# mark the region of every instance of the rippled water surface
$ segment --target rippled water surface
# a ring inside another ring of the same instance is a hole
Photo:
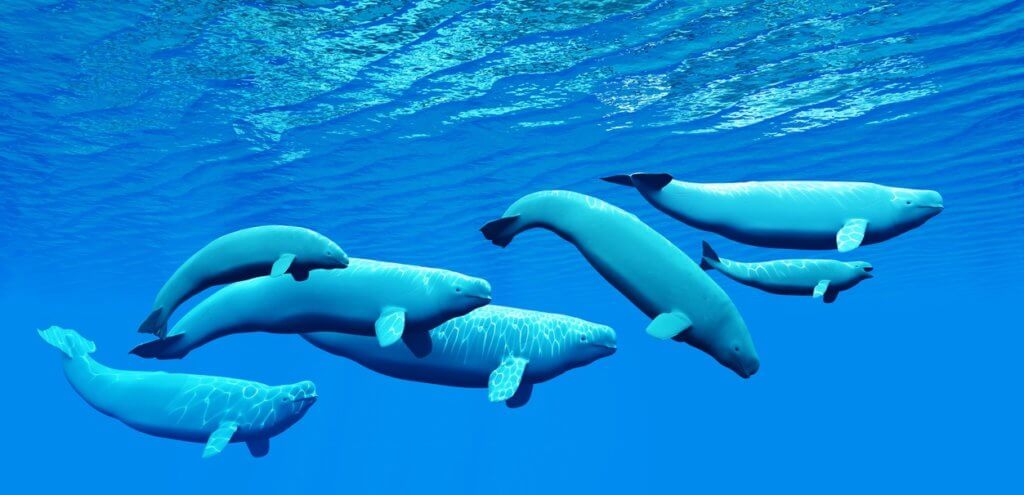
[[[18,486],[103,493],[262,492],[589,492],[601,490],[653,492],[1019,491],[1019,348],[1024,342],[1015,313],[1024,284],[1024,2],[835,1],[705,2],[654,1],[77,1],[7,0],[0,11],[0,294],[10,346],[2,370],[12,383],[3,417],[11,426],[3,456]],[[529,406],[515,411],[487,403],[485,390],[445,388],[388,379],[287,336],[247,335],[220,340],[180,362],[156,363],[127,356],[155,293],[173,270],[205,242],[235,228],[268,223],[301,224],[330,236],[352,256],[449,268],[491,280],[496,303],[569,314],[617,328],[619,353],[537,387]],[[872,262],[876,275],[828,306],[814,300],[765,294],[712,274],[741,309],[761,354],[762,372],[744,382],[693,348],[653,341],[642,332],[648,320],[600,278],[572,247],[549,233],[530,232],[502,251],[484,240],[477,229],[522,195],[541,189],[569,189],[599,197],[635,213],[694,257],[706,238],[726,257],[747,261],[814,255]],[[700,182],[785,179],[858,180],[941,191],[947,210],[912,233],[844,255],[754,248],[689,228],[655,210],[635,192],[596,179],[642,169]],[[212,460],[199,459],[200,446],[145,437],[84,406],[61,377],[58,357],[31,330],[53,324],[74,327],[98,344],[97,359],[113,367],[218,374],[277,383],[314,379],[323,398],[302,422],[273,441],[269,458],[252,460],[239,444]]]

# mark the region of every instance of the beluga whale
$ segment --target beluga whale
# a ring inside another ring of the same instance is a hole
[[[166,334],[168,320],[175,309],[192,296],[210,287],[244,280],[264,275],[277,276],[289,273],[298,280],[305,279],[310,269],[325,268],[345,268],[349,262],[347,255],[339,246],[325,236],[306,228],[280,225],[266,225],[239,230],[217,238],[199,250],[177,269],[158,292],[149,315],[139,328],[139,332],[155,334],[162,339]]]
[[[302,418],[317,400],[316,386],[308,380],[289,385],[271,386],[252,381],[222,377],[171,373],[118,370],[102,365],[90,356],[96,349],[96,345],[73,330],[54,326],[37,332],[44,341],[61,351],[64,372],[73,389],[92,407],[138,431],[160,437],[206,444],[201,457],[206,458],[218,454],[230,443],[246,443],[252,455],[259,458],[268,454],[270,438],[285,431]]]
[[[834,302],[839,292],[849,289],[863,281],[873,277],[871,264],[862,261],[846,262],[824,259],[790,259],[759,262],[742,262],[721,258],[708,243],[704,241],[701,267],[707,270],[715,269],[738,282],[773,294],[792,295],[805,295],[823,299],[827,303]]]
[[[505,402],[508,407],[517,407],[527,404],[535,384],[547,381],[575,368],[581,367],[614,353],[616,348],[616,334],[610,327],[563,315],[493,305],[489,305],[448,321],[424,334],[418,334],[384,350],[370,337],[339,333],[321,332],[302,334],[303,338],[325,351],[350,359],[376,372],[399,379],[457,387],[488,388],[488,399],[493,402]]]
[[[425,332],[450,319],[490,303],[490,284],[485,280],[446,270],[353,258],[345,270],[312,270],[304,282],[288,277],[263,276],[228,285],[201,302],[178,320],[167,337],[137,346],[131,353],[147,358],[179,359],[201,345],[227,335],[247,332],[296,333],[327,331],[376,336],[380,346],[385,347],[393,344],[408,333]]]
[[[820,250],[836,249],[840,252],[849,252],[861,245],[883,242],[918,227],[943,210],[943,199],[937,191],[892,187],[866,182],[788,181],[726,183],[697,183],[680,181],[665,173],[636,173],[604,177],[605,181],[636,188],[645,199],[661,211],[693,227],[715,233],[738,242],[761,247]]]
[[[633,215],[600,199],[570,191],[542,191],[526,195],[512,204],[501,217],[480,228],[484,236],[498,246],[505,247],[522,231],[537,228],[549,230],[576,246],[587,261],[611,284],[652,320],[646,332],[659,339],[670,339],[685,342],[703,351],[742,377],[748,378],[759,370],[759,359],[746,325],[730,298],[698,265],[663,236]]]

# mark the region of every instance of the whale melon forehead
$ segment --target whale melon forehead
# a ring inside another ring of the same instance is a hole
[[[354,269],[370,271],[376,271],[401,275],[416,275],[426,277],[446,277],[453,278],[464,275],[447,270],[436,268],[382,261],[359,258],[350,258],[350,268]]]

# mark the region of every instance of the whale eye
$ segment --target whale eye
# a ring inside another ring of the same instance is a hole
[[[587,340],[588,340],[586,335],[581,335],[580,338],[580,342],[587,342]]]
[[[456,287],[455,290],[457,292],[461,292],[461,288],[460,287]]]
[[[908,200],[907,202],[906,200],[906,205],[911,205],[912,202]]]
[[[736,352],[739,352],[740,350],[739,346],[734,346],[733,350]]]

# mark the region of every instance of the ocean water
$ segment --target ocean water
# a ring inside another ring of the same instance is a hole
[[[1020,296],[1024,285],[1024,2],[810,1],[400,1],[6,0],[0,6],[0,298],[5,344],[0,363],[4,386],[2,467],[5,493],[697,493],[1021,492]],[[515,410],[487,402],[486,390],[451,388],[391,379],[316,349],[295,335],[246,334],[220,339],[179,361],[153,362],[126,353],[146,338],[136,333],[158,289],[179,264],[212,238],[242,227],[274,223],[305,225],[333,238],[352,256],[453,269],[490,280],[497,304],[568,314],[616,328],[618,353],[536,387],[529,405]],[[655,341],[643,332],[648,319],[596,274],[572,246],[544,230],[525,233],[504,250],[489,244],[477,230],[520,196],[542,189],[567,189],[593,195],[633,212],[695,258],[706,239],[724,256],[743,261],[808,256],[870,261],[877,275],[827,305],[813,299],[765,294],[711,273],[740,309],[759,351],[761,372],[745,381],[688,345]],[[788,179],[856,180],[941,191],[946,211],[911,233],[846,254],[758,249],[690,228],[655,210],[635,192],[597,179],[632,171],[664,171],[695,182]],[[144,436],[88,407],[65,382],[57,353],[34,333],[54,323],[76,329],[97,343],[96,359],[112,367],[235,376],[274,384],[314,380],[322,398],[298,424],[271,441],[270,456],[255,460],[241,444],[203,461],[201,445]]]

